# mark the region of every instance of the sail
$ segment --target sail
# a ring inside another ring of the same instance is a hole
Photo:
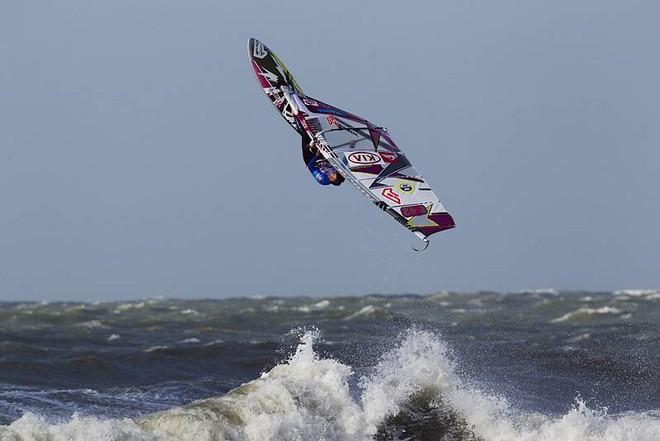
[[[295,120],[292,104],[285,97],[280,86],[285,84],[290,87],[297,96],[304,97],[304,93],[293,77],[278,57],[261,42],[251,37],[248,42],[248,56],[254,73],[265,94],[282,116],[292,128],[300,133],[300,129]]]
[[[254,38],[248,41],[248,56],[253,70],[261,87],[274,106],[292,128],[302,135],[312,139],[327,160],[368,199],[428,244],[428,236],[455,227],[454,219],[445,209],[427,182],[417,171],[392,139],[386,129],[373,124],[365,119],[306,95],[278,57],[262,43]]]
[[[369,199],[407,228],[423,239],[435,233],[455,227],[453,219],[438,199],[426,180],[420,175],[390,136],[386,129],[373,124],[365,119],[310,97],[298,97],[294,94],[293,99],[299,112],[299,120],[304,118],[306,128],[313,136],[324,155],[339,172]]]

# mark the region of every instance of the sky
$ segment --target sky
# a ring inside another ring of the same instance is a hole
[[[528,289],[607,290],[660,287],[660,56],[660,3],[653,1],[339,1],[327,2],[277,1],[16,1],[0,2],[0,300],[95,301],[165,296],[179,298],[306,295],[315,296]],[[301,163],[299,138],[274,110],[258,86],[247,60],[246,45],[250,36],[260,39],[282,59],[306,93],[385,126],[458,223],[455,229],[434,235],[426,252],[412,252],[419,240],[348,185],[327,188],[317,185]]]

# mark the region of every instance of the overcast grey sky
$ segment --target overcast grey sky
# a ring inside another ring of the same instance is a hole
[[[660,48],[660,2],[616,1],[305,1],[2,1],[0,11],[0,300],[105,300],[153,296],[212,297],[255,295],[312,295],[525,289],[546,287],[589,290],[660,287]],[[302,164],[298,137],[283,121],[260,90],[246,59],[246,42],[254,35],[278,54],[308,94],[384,125],[452,214],[459,227],[433,236],[428,251],[415,254],[409,246],[418,240],[347,185],[334,189],[317,186]]]

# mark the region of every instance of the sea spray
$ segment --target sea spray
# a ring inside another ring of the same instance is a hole
[[[0,430],[0,439],[13,441],[108,440],[166,441],[273,440],[343,440],[347,441],[407,439],[493,441],[660,441],[660,420],[657,415],[643,412],[610,415],[604,410],[592,410],[582,400],[562,416],[554,417],[515,408],[497,394],[483,392],[470,381],[458,375],[456,367],[461,361],[435,333],[412,329],[401,334],[395,347],[383,353],[376,365],[358,381],[357,390],[350,390],[351,367],[331,358],[321,358],[314,350],[314,343],[319,337],[317,330],[305,332],[292,355],[256,379],[246,383],[221,397],[201,400],[188,405],[149,415],[139,420],[73,416],[66,421],[55,421],[29,413]]]
[[[455,410],[445,396],[450,397],[453,389],[462,387],[456,375],[445,344],[429,332],[410,330],[402,335],[402,342],[384,355],[371,374],[360,381],[360,398],[356,402],[351,393],[348,380],[352,373],[351,368],[332,359],[321,359],[313,350],[314,341],[318,339],[318,331],[309,331],[304,334],[294,354],[284,363],[277,365],[258,379],[245,384],[222,397],[203,400],[190,405],[154,414],[141,421],[144,428],[160,436],[182,439],[232,439],[251,440],[274,439],[283,440],[296,439],[351,440],[390,439],[394,436],[429,435],[445,436],[450,435],[457,439],[477,439],[465,418]]]
[[[655,415],[640,413],[609,415],[605,409],[597,410],[589,409],[582,399],[576,399],[575,406],[564,415],[557,418],[513,408],[503,397],[485,392],[457,375],[451,351],[437,335],[429,332],[412,329],[401,335],[399,344],[384,355],[372,374],[362,380],[363,392],[362,401],[365,420],[378,425],[378,439],[433,439],[444,440],[526,441],[660,441],[660,419]]]
[[[380,440],[391,439],[413,439],[478,440],[465,417],[454,409],[449,399],[455,391],[462,389],[462,383],[456,374],[450,351],[446,344],[432,333],[413,328],[400,335],[400,343],[393,349],[385,353],[370,375],[362,379],[361,384],[363,391],[361,399],[366,420],[376,428],[376,438]]]
[[[105,419],[97,417],[83,417],[75,414],[66,422],[54,422],[32,413],[28,413],[7,427],[0,427],[0,440],[5,441],[167,441],[145,431],[130,419]]]
[[[365,433],[361,410],[351,397],[347,380],[352,373],[351,368],[331,359],[320,359],[313,349],[314,342],[318,337],[316,330],[304,333],[295,352],[287,362],[277,365],[258,379],[245,384],[222,397],[203,400],[190,405],[154,414],[141,421],[142,426],[157,435],[181,439],[234,439],[251,440],[280,439],[284,440],[299,439],[357,440],[368,439],[369,434]]]

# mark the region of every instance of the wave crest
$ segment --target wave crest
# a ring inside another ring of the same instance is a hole
[[[657,415],[634,413],[611,416],[604,410],[591,410],[580,400],[561,418],[515,410],[505,399],[482,391],[456,373],[456,362],[450,350],[442,340],[430,332],[413,329],[402,334],[397,346],[384,353],[377,365],[352,388],[349,381],[353,374],[351,367],[329,358],[321,358],[314,350],[314,342],[320,338],[317,331],[306,331],[292,356],[259,377],[220,397],[205,399],[188,405],[149,415],[137,421],[74,417],[69,422],[50,424],[33,414],[27,414],[10,425],[0,429],[0,440],[32,439],[37,440],[196,440],[363,440],[426,439],[498,441],[608,441],[625,440],[648,441],[660,439],[660,421]]]

